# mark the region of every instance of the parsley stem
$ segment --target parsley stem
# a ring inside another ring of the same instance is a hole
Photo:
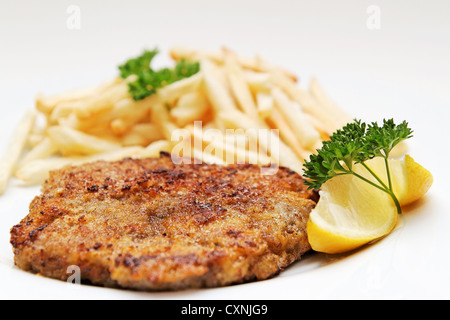
[[[361,164],[366,168],[373,177],[386,189],[388,189],[388,187],[386,185],[378,176],[372,169],[363,162]]]
[[[397,212],[398,214],[402,214],[402,211],[401,206],[398,199],[395,195],[393,191],[392,191],[389,193],[395,204],[397,208]]]
[[[364,181],[377,188],[389,194],[390,194],[389,190],[375,183],[364,177],[353,171],[350,171],[350,173]]]
[[[383,182],[383,186],[378,185],[375,183],[360,175],[353,171],[350,171],[350,173],[364,181],[377,188],[378,189],[383,191],[387,193],[392,199],[397,209],[397,213],[400,214],[402,213],[401,207],[399,202],[397,198],[393,192],[392,189],[387,188]]]
[[[395,194],[393,188],[392,180],[390,170],[388,158],[389,158],[389,154],[390,153],[386,152],[386,156],[384,157],[385,161],[386,170],[388,179],[390,194],[397,208],[398,215],[402,213],[401,206],[398,199]]]
[[[413,131],[408,127],[408,123],[405,121],[398,125],[395,124],[393,119],[388,120],[384,119],[382,127],[375,122],[368,124],[356,119],[353,123],[349,123],[331,135],[329,141],[324,141],[321,149],[317,150],[317,154],[311,155],[310,161],[305,162],[305,177],[310,179],[304,183],[311,189],[318,189],[329,180],[337,176],[347,174],[351,174],[370,184],[372,186],[387,193],[393,200],[397,208],[397,212],[401,214],[402,210],[398,199],[393,190],[393,183],[389,161],[389,155],[393,148],[401,142],[412,137]],[[386,170],[387,181],[383,173],[378,176],[365,162],[376,157],[380,157],[384,158]],[[357,164],[362,164],[366,171],[359,174],[353,171],[353,166]]]
[[[389,185],[389,189],[393,192],[392,182],[391,177],[389,165],[388,160],[388,156],[387,156],[383,159],[385,159],[385,163],[386,169],[388,180]]]

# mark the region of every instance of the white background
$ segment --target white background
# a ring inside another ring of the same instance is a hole
[[[4,1],[0,3],[1,74],[0,79],[2,110],[12,110],[17,116],[16,108],[28,108],[37,92],[52,93],[71,88],[92,85],[116,75],[116,66],[128,57],[139,54],[143,48],[158,48],[165,53],[172,46],[181,44],[214,50],[226,45],[247,57],[259,53],[268,60],[290,69],[306,80],[312,75],[325,77],[330,74],[346,77],[363,77],[423,93],[450,104],[450,18],[450,2],[443,0],[419,1],[344,0],[340,1],[237,0],[219,1],[210,0],[116,1],[59,0],[55,1]],[[369,30],[367,23],[369,16],[367,9],[371,4],[381,8],[381,30]],[[77,5],[81,11],[81,30],[70,30],[67,26],[69,5]],[[8,97],[17,98],[20,103],[14,107],[5,105]]]
[[[315,1],[291,0],[232,0],[222,1],[206,0],[88,1],[84,0],[8,1],[2,0],[0,4],[0,111],[0,151],[5,150],[15,125],[26,109],[32,108],[35,95],[39,92],[50,94],[70,89],[95,85],[116,75],[118,64],[148,48],[158,47],[163,54],[157,59],[160,64],[168,63],[166,53],[173,45],[185,45],[213,50],[226,46],[245,56],[261,55],[267,60],[291,70],[300,76],[302,85],[307,87],[310,76],[316,76],[333,98],[348,112],[369,121],[389,117],[409,121],[417,134],[411,148],[412,155],[435,175],[435,184],[424,204],[412,210],[410,229],[377,245],[344,260],[316,270],[324,261],[316,257],[301,267],[291,269],[279,278],[266,283],[239,286],[240,297],[234,288],[214,290],[207,293],[179,294],[177,298],[205,297],[290,298],[430,298],[450,298],[448,270],[450,266],[447,246],[450,242],[447,234],[448,218],[448,152],[450,92],[450,2],[444,0],[414,1],[370,0]],[[43,290],[52,281],[25,275],[10,267],[6,273],[0,274],[0,297],[76,297],[77,293],[57,286],[50,290]],[[0,262],[7,264],[13,260],[9,247],[9,228],[26,215],[26,205],[37,190],[12,188],[0,200],[0,240],[4,248]],[[373,4],[381,9],[381,30],[371,30],[367,27],[368,9]],[[80,30],[71,30],[66,26],[70,15],[67,10],[70,5],[77,5],[81,11]],[[123,297],[120,291],[113,294],[105,289],[89,288],[81,294],[87,297]],[[390,249],[389,257],[383,256],[383,245]],[[127,292],[126,298],[142,297],[137,294]],[[146,295],[152,298],[173,297],[169,295]],[[22,290],[23,280],[30,284],[27,290]],[[374,261],[374,257],[381,261],[365,264],[360,261]],[[396,271],[386,277],[385,270]],[[361,280],[356,286],[352,278]],[[365,265],[362,272],[356,265]],[[401,269],[409,264],[410,270]],[[334,278],[341,273],[339,282]]]

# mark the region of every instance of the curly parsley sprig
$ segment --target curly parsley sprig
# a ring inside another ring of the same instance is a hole
[[[131,76],[135,76],[137,78],[128,84],[129,88],[129,92],[133,97],[136,102],[156,93],[157,90],[172,83],[192,76],[199,72],[200,68],[200,64],[197,62],[179,61],[173,69],[167,68],[155,71],[151,67],[151,63],[154,57],[158,54],[158,50],[149,51],[147,49],[142,55],[129,60],[119,67],[121,77],[125,79]]]
[[[306,184],[311,189],[320,189],[323,184],[332,178],[343,175],[353,175],[390,195],[396,205],[398,213],[401,213],[401,208],[392,186],[392,180],[389,165],[389,157],[393,148],[403,141],[412,137],[413,131],[408,127],[408,123],[405,121],[398,125],[395,124],[393,119],[383,121],[383,126],[379,126],[376,122],[369,124],[364,123],[360,120],[355,120],[334,133],[331,137],[329,141],[325,141],[321,149],[317,150],[317,154],[311,155],[310,160],[304,164],[305,170]],[[386,168],[388,185],[368,166],[365,162],[376,157],[384,158]],[[353,170],[354,164],[360,164],[375,178],[378,183],[372,181],[359,174]]]

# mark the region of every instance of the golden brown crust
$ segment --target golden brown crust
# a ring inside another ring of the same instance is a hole
[[[305,188],[303,180],[298,174],[282,168],[273,176],[261,176],[259,167],[251,165],[237,165],[225,167],[210,165],[174,165],[168,155],[163,154],[161,159],[126,160],[110,163],[98,162],[53,172],[42,188],[42,194],[31,202],[29,215],[11,229],[11,243],[14,248],[16,266],[20,268],[64,281],[72,274],[66,272],[69,265],[80,266],[82,278],[96,284],[144,290],[170,290],[219,286],[269,278],[289,265],[310,249],[305,230],[309,213],[315,205],[316,195]]]

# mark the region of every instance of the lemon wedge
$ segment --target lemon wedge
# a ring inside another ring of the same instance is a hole
[[[387,235],[395,228],[398,216],[396,207],[391,197],[385,192],[374,187],[353,175],[344,175],[333,178],[324,184],[320,193],[320,200],[315,208],[311,213],[307,226],[308,238],[313,250],[330,254],[347,252]],[[391,182],[393,190],[402,206],[409,204],[423,197],[433,183],[433,178],[430,172],[418,164],[409,155],[401,160],[388,160],[392,179]],[[365,163],[386,185],[390,184],[387,178],[385,160],[380,158],[375,158]],[[361,165],[356,165],[354,171],[375,183],[376,179]]]
[[[320,193],[320,199],[316,207],[311,213],[307,226],[307,232],[309,241],[313,250],[332,254],[350,251],[390,233],[397,223],[397,210],[389,195],[354,176],[346,175],[333,178],[324,184]]]
[[[410,204],[422,198],[429,190],[433,183],[433,176],[429,171],[419,164],[410,156],[406,155],[403,160],[389,159],[389,165],[392,178],[392,185],[394,193],[397,197],[402,207]],[[383,158],[375,158],[367,162],[368,166],[383,180],[385,184],[388,184],[385,162]]]

